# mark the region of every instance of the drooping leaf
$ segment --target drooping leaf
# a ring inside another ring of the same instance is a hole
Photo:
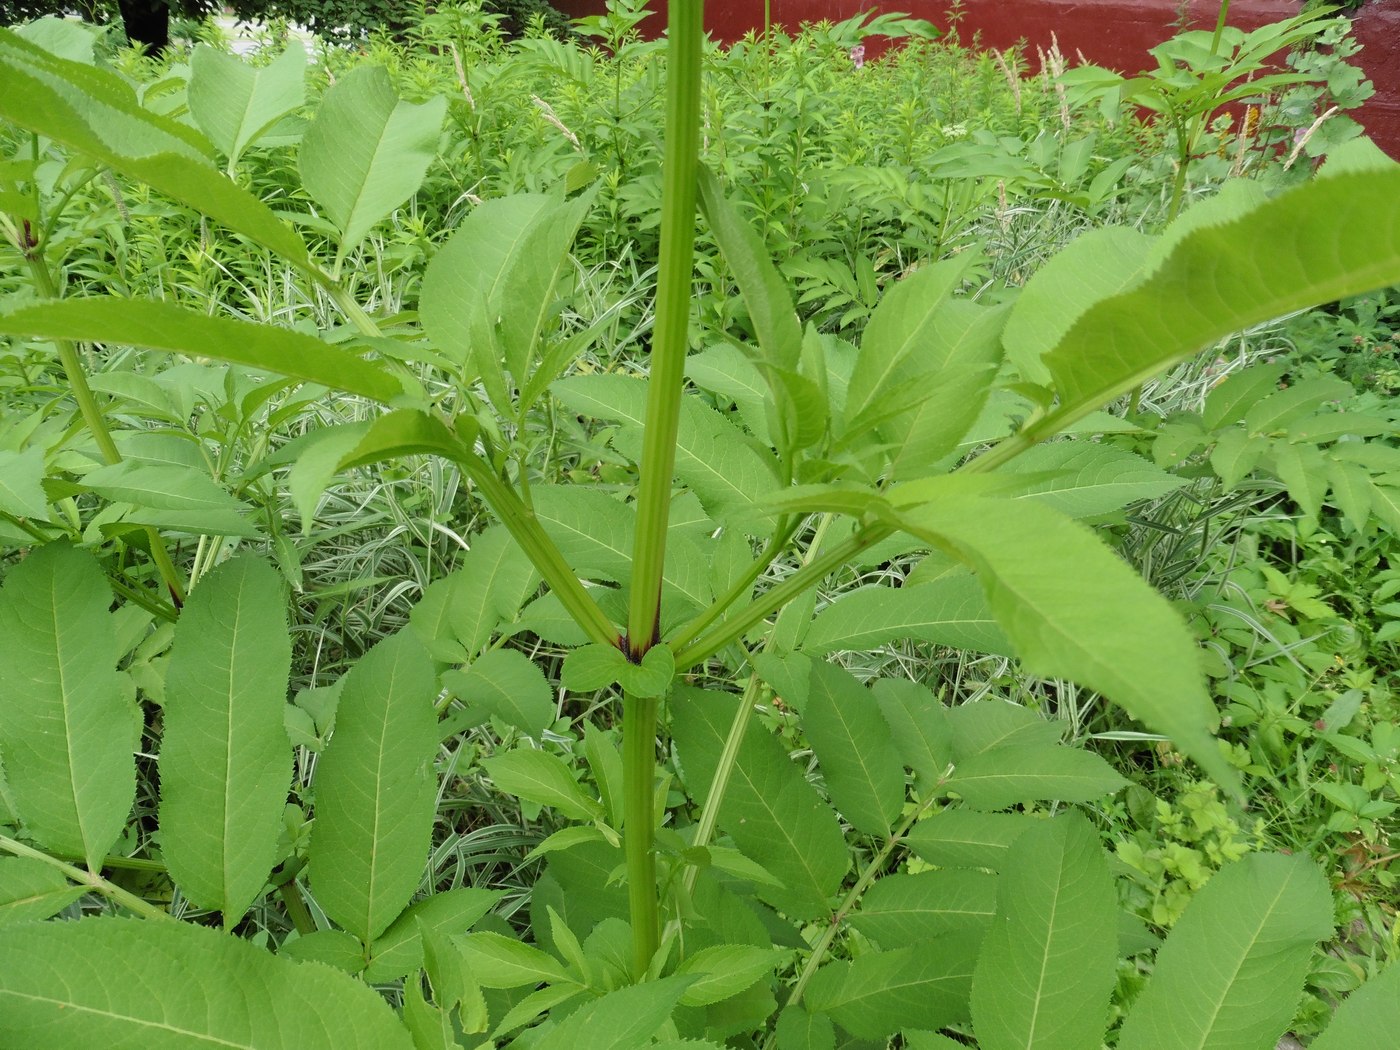
[[[56,868],[40,859],[27,857],[0,857],[0,927],[15,923],[46,919],[62,911],[88,891],[86,887],[73,884]]]
[[[261,890],[272,867],[291,780],[293,754],[283,725],[292,656],[280,574],[264,560],[241,556],[215,568],[192,591],[177,623],[166,674],[163,736],[160,755],[162,854],[170,873],[185,894],[200,907],[222,911],[226,928],[235,924]]]
[[[326,966],[299,963],[270,954],[248,942],[194,924],[98,918],[72,922],[18,925],[0,931],[0,1045],[46,1050],[104,1046],[175,1050],[204,1046],[266,1050],[412,1050],[412,1040],[384,999],[355,979]]]
[[[1331,934],[1332,901],[1327,882],[1317,867],[1304,855],[1254,854],[1221,869],[1192,900],[1157,955],[1153,975],[1129,1014],[1118,1043],[1122,1050],[1252,1050],[1275,1043],[1294,1015],[1315,943]]]
[[[213,357],[302,380],[306,380],[386,403],[403,394],[403,384],[378,363],[362,359],[310,336],[284,328],[201,314],[169,303],[108,298],[87,298],[46,302],[0,314],[0,333],[99,343],[127,344],[199,357]]]
[[[1222,756],[1210,734],[1217,714],[1206,692],[1194,639],[1172,607],[1088,530],[1048,508],[1022,499],[1012,509],[1003,500],[954,496],[899,514],[901,527],[955,554],[977,570],[995,615],[1030,671],[1050,677],[1065,677],[1097,690],[1151,727],[1168,735],[1222,785],[1237,790],[1238,775]]]
[[[341,231],[338,260],[360,243],[372,227],[417,191],[434,156],[446,107],[446,98],[439,95],[419,105],[399,100],[385,68],[363,64],[340,78],[326,93],[303,139],[299,159],[304,187]]]
[[[555,708],[553,695],[544,673],[523,654],[515,650],[501,649],[482,654],[465,672],[449,671],[444,676],[443,685],[471,710],[481,712],[483,716],[498,718],[536,738],[554,720]]]
[[[228,168],[233,169],[246,148],[271,128],[278,120],[301,107],[305,101],[306,51],[299,41],[292,41],[280,56],[264,66],[254,67],[239,57],[203,44],[196,47],[190,57],[189,104],[191,114],[210,140],[228,160]]]
[[[959,794],[968,806],[982,810],[998,810],[1024,802],[1046,800],[1076,803],[1095,801],[1128,783],[1102,758],[1085,750],[1068,747],[1017,746],[1013,745],[988,750],[959,763],[946,783],[947,790]]]
[[[602,816],[603,808],[599,802],[586,794],[566,764],[555,755],[527,747],[523,747],[482,760],[482,764],[499,789],[524,799],[555,808],[567,816],[580,820],[591,820]]]
[[[904,774],[890,728],[871,695],[850,673],[838,666],[817,660],[812,667],[809,692],[800,709],[803,729],[815,751],[833,802],[853,827],[878,838],[887,836],[905,801]]]
[[[30,836],[46,848],[82,857],[95,871],[123,829],[134,798],[136,783],[134,755],[140,729],[132,682],[115,668],[122,654],[109,609],[113,597],[99,566],[90,554],[60,543],[37,548],[7,572],[0,594],[0,750],[10,794]]]
[[[988,1050],[1025,1050],[1076,1050],[1099,1043],[1105,1030],[1117,956],[1117,898],[1098,835],[1082,815],[1072,812],[1039,823],[1015,841],[999,880],[996,915],[978,958],[972,986],[972,1018],[980,1046]]]
[[[817,615],[803,641],[803,650],[817,655],[840,650],[863,651],[895,640],[909,638],[955,648],[1009,655],[1009,647],[976,580],[966,575],[925,584],[894,589],[884,585],[862,586],[844,594]]]
[[[954,931],[987,928],[996,909],[997,877],[980,871],[953,868],[946,870],[924,871],[913,874],[895,874],[880,878],[862,898],[859,910],[850,920],[852,926],[887,949],[918,945]]]
[[[979,935],[953,934],[922,945],[863,954],[849,962],[826,963],[809,982],[804,1003],[809,1011],[826,1013],[851,1034],[863,1039],[884,1040],[903,1028],[937,1029],[968,1016],[968,998]]]
[[[434,706],[436,688],[430,658],[412,632],[403,631],[377,644],[348,672],[338,705],[334,735],[318,761],[314,783],[317,803],[310,847],[310,880],[318,902],[332,919],[364,941],[371,941],[384,932],[406,907],[421,878],[430,845],[436,785],[431,763],[439,742]]]
[[[762,727],[751,721],[741,745],[739,755],[720,809],[720,824],[742,852],[774,875],[782,884],[782,890],[760,885],[755,893],[794,917],[805,918],[825,914],[850,862],[838,822],[782,748]],[[739,698],[725,694],[678,687],[672,697],[673,731],[689,791],[697,801],[707,796]]]

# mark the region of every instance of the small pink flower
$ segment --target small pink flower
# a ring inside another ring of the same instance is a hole
[[[865,60],[865,48],[863,44],[858,44],[851,48],[849,54],[855,68],[858,69],[862,68]]]

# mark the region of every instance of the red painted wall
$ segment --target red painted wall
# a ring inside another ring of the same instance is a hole
[[[1147,50],[1173,34],[1180,6],[1178,0],[963,0],[960,33],[965,40],[978,33],[984,45],[1005,49],[1024,39],[1033,55],[1036,47],[1049,48],[1053,32],[1063,53],[1073,61],[1076,50],[1095,63],[1131,73],[1156,65]],[[1359,58],[1377,92],[1355,116],[1383,149],[1400,160],[1400,0],[1370,0],[1354,14],[1354,36],[1364,46]],[[794,28],[802,22],[825,20],[839,21],[873,7],[908,12],[946,28],[949,0],[770,0],[773,22]],[[763,0],[710,0],[706,5],[706,27],[715,38],[730,43],[763,23]],[[1300,9],[1299,0],[1232,0],[1230,22],[1246,30],[1291,16]],[[1187,10],[1195,28],[1213,28],[1219,0],[1190,0]],[[558,8],[576,16],[602,11],[603,0],[553,0]],[[664,29],[666,0],[651,0],[656,13],[641,28],[653,35]]]

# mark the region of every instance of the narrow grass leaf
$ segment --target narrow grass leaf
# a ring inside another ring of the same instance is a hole
[[[275,956],[247,941],[189,923],[97,918],[71,922],[19,925],[0,931],[0,1045],[37,1050],[71,1050],[75,1047],[141,1047],[150,1050],[185,1050],[197,1046],[250,1050],[413,1050],[412,1040],[384,999],[359,981],[326,966],[296,962]]]
[[[1300,855],[1254,854],[1221,869],[1195,896],[1157,954],[1153,975],[1128,1015],[1118,1042],[1121,1050],[1252,1050],[1273,1045],[1293,1018],[1315,944],[1332,933],[1332,900],[1327,881],[1312,860]]]
[[[365,942],[381,935],[407,906],[422,877],[430,845],[436,786],[431,763],[439,742],[434,703],[437,691],[429,656],[412,632],[402,631],[374,646],[347,674],[338,705],[334,735],[318,762],[314,784],[317,804],[310,846],[310,881],[317,900],[331,918]]]
[[[90,554],[60,543],[41,546],[7,571],[0,597],[0,752],[10,796],[30,836],[45,848],[83,858],[96,871],[123,829],[136,793],[135,755],[140,723],[132,683],[116,669],[122,652],[109,610],[113,597],[100,567]]]
[[[338,259],[359,244],[372,227],[417,191],[435,154],[447,98],[438,95],[419,105],[398,100],[387,70],[380,66],[362,64],[340,78],[326,93],[304,137],[298,158],[304,187],[342,232]]]
[[[160,814],[164,861],[180,889],[198,906],[222,911],[226,928],[236,923],[262,889],[274,862],[292,775],[292,754],[284,723],[292,656],[280,573],[263,560],[245,555],[224,563],[205,576],[189,596],[176,627],[166,675],[163,736],[160,754]]]
[[[870,692],[842,667],[819,661],[812,666],[809,692],[801,707],[802,726],[817,757],[829,794],[842,815],[857,829],[880,839],[887,836],[906,799],[903,769],[890,728]]]
[[[972,1018],[980,1046],[988,1050],[1076,1050],[1098,1044],[1105,1030],[1117,956],[1117,898],[1097,833],[1082,815],[1072,812],[1039,823],[1016,840],[1000,877],[996,916],[979,956],[972,987]]]

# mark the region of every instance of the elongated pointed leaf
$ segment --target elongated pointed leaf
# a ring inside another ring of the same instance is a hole
[[[212,357],[295,378],[314,382],[385,403],[403,394],[402,383],[380,365],[331,346],[314,337],[286,329],[197,313],[169,303],[92,297],[50,302],[0,314],[0,333],[99,343],[127,344],[198,357]]]
[[[780,745],[758,724],[750,723],[720,809],[720,825],[744,854],[760,864],[782,883],[781,889],[761,885],[755,893],[794,917],[809,918],[830,912],[830,897],[837,891],[850,862],[836,815],[825,806]],[[698,801],[708,794],[738,700],[729,695],[678,687],[672,699],[675,737],[689,791]]]
[[[843,595],[817,615],[803,641],[803,650],[817,655],[840,650],[863,651],[906,637],[953,648],[1009,655],[1010,647],[975,579],[966,575],[921,585],[893,589],[882,584],[858,588]]]
[[[98,918],[72,922],[27,924],[0,931],[0,1044],[34,1050],[71,1050],[76,1047],[141,1047],[150,1050],[186,1050],[198,1046],[252,1050],[412,1050],[413,1042],[387,1003],[364,984],[326,966],[299,963],[273,955],[247,942],[193,924]]]
[[[82,857],[95,871],[121,832],[132,805],[136,783],[134,755],[140,726],[131,681],[115,669],[122,652],[109,610],[113,598],[99,565],[89,554],[61,543],[40,547],[8,571],[0,595],[0,744],[7,787],[30,835],[46,848]]]
[[[916,774],[916,795],[925,796],[936,786],[947,770],[952,757],[951,736],[942,703],[927,688],[905,679],[880,679],[872,686],[872,693],[883,717],[891,730],[902,763]]]
[[[957,764],[953,774],[946,782],[946,789],[959,795],[969,807],[984,810],[1002,809],[1024,802],[1048,800],[1077,803],[1095,801],[1128,783],[1103,759],[1087,751],[1069,747],[1017,746],[1013,745],[988,750]]]
[[[472,711],[480,712],[480,718],[495,717],[534,737],[539,737],[543,730],[555,720],[554,694],[543,672],[524,655],[516,650],[501,649],[484,653],[466,672],[450,671],[444,675],[443,685]]]
[[[1016,840],[1001,876],[997,899],[997,914],[979,955],[972,986],[972,1017],[980,1046],[988,1050],[1074,1050],[1099,1044],[1105,1030],[1117,956],[1117,900],[1104,853],[1093,828],[1083,816],[1073,812],[1039,823]]]
[[[472,975],[482,987],[507,989],[546,982],[568,982],[572,980],[565,968],[555,957],[536,947],[497,933],[481,932],[455,938],[454,943]]]
[[[904,839],[911,851],[924,860],[937,866],[979,868],[1000,871],[1006,863],[1010,848],[1019,836],[1032,826],[1034,818],[1023,814],[984,813],[950,808],[916,823]]]
[[[1083,313],[1044,358],[1060,400],[1059,407],[1031,429],[1038,436],[1051,434],[1229,333],[1301,309],[1400,281],[1400,165],[1324,176],[1254,207],[1240,201],[1237,217],[1196,226],[1173,242],[1158,266],[1136,286],[1096,302]],[[1046,307],[1018,304],[1031,324],[1047,318]]]
[[[828,963],[819,970],[807,988],[806,1009],[829,1014],[840,1026],[861,1039],[884,1040],[903,1028],[936,1029],[967,1017],[972,972],[980,935],[956,934],[914,947],[862,954],[851,962]]]
[[[590,820],[603,816],[603,806],[585,793],[566,764],[555,755],[528,748],[520,748],[483,760],[482,764],[499,789],[524,799],[553,807],[578,820]]]
[[[370,945],[368,964],[364,972],[365,980],[371,983],[382,983],[397,979],[420,967],[423,961],[422,930],[428,930],[446,936],[463,934],[479,921],[502,896],[500,892],[468,887],[459,887],[431,895],[416,902],[397,919],[384,934]]]
[[[675,976],[614,991],[575,1010],[536,1043],[538,1050],[630,1050],[648,1045],[650,1039],[666,1023],[685,990],[694,980],[688,976]]]
[[[190,59],[189,106],[195,121],[227,159],[230,169],[234,167],[244,150],[283,117],[301,107],[305,101],[306,52],[299,41],[292,41],[280,56],[265,66],[254,67],[238,56],[202,44],[196,47]]]
[[[429,656],[412,632],[402,631],[372,648],[346,676],[337,710],[334,734],[316,768],[316,817],[310,845],[310,879],[317,900],[332,919],[365,942],[377,938],[406,907],[423,874],[431,838],[436,786],[431,763],[439,742],[433,703],[437,692]]]
[[[326,94],[304,137],[299,158],[304,187],[341,231],[340,258],[359,243],[372,227],[417,191],[436,152],[439,132],[446,109],[446,98],[439,96],[419,105],[398,100],[387,72],[380,66],[361,65],[339,79]]]
[[[850,673],[835,665],[817,661],[812,668],[809,694],[801,705],[802,726],[816,754],[833,802],[854,827],[876,837],[887,836],[906,799],[903,770],[890,728],[873,697]]]
[[[27,857],[0,857],[0,927],[14,923],[46,919],[60,912],[87,892],[87,887],[73,884],[56,868],[40,859]]]
[[[1237,791],[1238,776],[1221,755],[1210,733],[1217,719],[1199,668],[1197,647],[1183,622],[1167,602],[1085,528],[1032,501],[1017,501],[1014,510],[1002,500],[951,497],[900,515],[901,527],[953,552],[977,570],[994,613],[1029,669],[1044,676],[1069,678],[1100,692],[1151,727],[1172,737],[1176,744],[1222,784]]]
[[[1381,1033],[1392,1033],[1400,1031],[1400,966],[1392,962],[1377,976],[1371,978],[1359,989],[1352,992],[1339,1008],[1325,1031],[1311,1045],[1311,1050],[1350,1050],[1368,1045]]]
[[[1273,1045],[1293,1017],[1315,943],[1331,934],[1332,899],[1324,876],[1307,857],[1255,853],[1220,870],[1193,899],[1159,951],[1153,976],[1130,1012],[1119,1039],[1120,1050],[1250,1050]]]
[[[918,945],[954,931],[987,928],[996,909],[998,877],[981,871],[955,868],[881,877],[862,898],[859,911],[850,919],[852,926],[887,949]]]
[[[48,501],[41,484],[45,474],[44,450],[37,446],[21,452],[0,449],[0,510],[18,517],[44,521],[48,519]]]
[[[200,907],[223,911],[226,927],[237,922],[263,886],[273,864],[291,779],[292,753],[284,725],[291,657],[280,574],[263,560],[243,556],[223,564],[204,577],[190,595],[177,625],[166,677],[160,773],[163,856],[173,878],[187,896]]]
[[[1081,518],[1111,513],[1137,501],[1157,498],[1187,484],[1187,479],[1170,473],[1134,454],[1090,441],[1061,441],[1039,446],[1018,457],[1010,466],[1010,474],[1039,475],[1028,478],[1024,489],[1012,494],[1020,498],[1034,498],[1072,517]]]

